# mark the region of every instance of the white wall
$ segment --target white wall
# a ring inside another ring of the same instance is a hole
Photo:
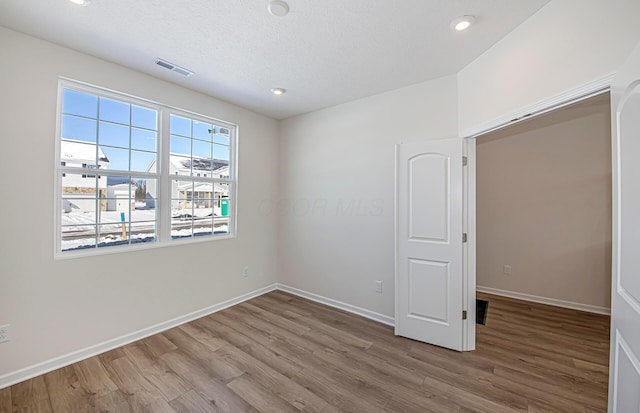
[[[281,127],[280,211],[272,211],[272,203],[265,204],[265,216],[279,215],[280,219],[280,281],[288,285],[385,315],[394,317],[394,144],[402,142],[457,137],[457,88],[455,75],[355,101],[286,120]],[[375,280],[383,280],[383,294],[375,293]]]
[[[0,161],[3,197],[0,206],[0,324],[11,324],[11,341],[0,345],[0,377],[4,374],[172,319],[274,283],[276,278],[275,220],[265,220],[259,213],[259,200],[277,192],[278,125],[276,121],[212,98],[102,60],[0,28],[0,108],[1,118]],[[58,76],[65,76],[226,120],[239,125],[239,207],[238,238],[232,239],[74,259],[54,261],[54,191],[53,184],[57,81]],[[242,267],[250,267],[250,277],[242,278]],[[112,271],[125,267],[128,271]]]
[[[485,129],[484,125],[499,119],[506,121],[512,119],[508,115],[613,73],[624,61],[640,38],[640,26],[637,22],[637,17],[640,13],[640,0],[553,0],[461,71],[458,75],[460,100],[459,129],[464,137],[472,130]]]
[[[609,95],[605,94],[576,105],[479,138],[477,144],[477,286],[490,288],[581,304],[606,310],[610,307],[611,283],[611,147]],[[512,275],[503,275],[503,264],[512,266]]]

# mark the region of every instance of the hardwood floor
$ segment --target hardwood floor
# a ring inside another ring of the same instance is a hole
[[[435,412],[531,412],[594,413],[607,411],[609,317],[478,294],[490,302],[486,326],[477,325],[477,351],[459,353],[394,336],[391,327],[284,293],[276,291],[176,328],[13,386],[0,391],[0,412],[278,412]]]

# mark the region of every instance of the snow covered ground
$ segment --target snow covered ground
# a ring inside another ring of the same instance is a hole
[[[63,213],[61,218],[62,232],[61,246],[63,251],[84,248],[92,248],[96,246],[96,230],[100,233],[98,247],[123,244],[154,241],[156,237],[156,209],[137,209],[130,212],[124,212],[126,239],[122,234],[121,212],[115,211],[99,211],[96,229],[96,219],[94,212],[77,212]],[[228,233],[228,217],[212,217],[212,208],[198,208],[194,210],[189,208],[172,210],[172,224],[171,234],[172,238],[181,238],[211,234],[221,234]],[[129,227],[129,217],[131,222]]]
[[[88,212],[84,213],[80,212],[72,212],[68,213],[63,213],[61,223],[62,226],[73,226],[96,225],[96,218],[94,212]],[[154,221],[156,218],[156,213],[154,209],[149,209],[145,210],[135,210],[131,212],[131,222],[150,221]],[[117,211],[100,211],[99,216],[98,223],[103,224],[115,223],[120,224],[121,220],[121,213]],[[129,221],[129,213],[125,211],[125,221]]]

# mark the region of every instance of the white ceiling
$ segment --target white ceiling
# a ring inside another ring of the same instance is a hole
[[[0,0],[0,25],[106,59],[225,100],[277,119],[281,119],[454,73],[458,71],[546,4],[549,0],[290,0],[290,14],[285,17],[271,16],[267,10],[268,0],[92,0],[88,6],[77,6],[66,0]],[[466,32],[453,32],[449,27],[452,18],[465,14],[476,15],[476,24]],[[157,56],[196,72],[187,78],[157,66],[154,62]],[[288,92],[283,96],[273,96],[269,90],[274,87],[284,87]]]

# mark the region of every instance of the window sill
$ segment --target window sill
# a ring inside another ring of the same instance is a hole
[[[174,239],[167,242],[157,242],[149,243],[129,244],[107,247],[86,249],[73,251],[59,252],[54,253],[54,260],[63,260],[89,257],[105,255],[138,251],[177,246],[232,239],[238,236],[234,234],[226,234],[228,235],[206,236],[193,237],[178,239]]]

